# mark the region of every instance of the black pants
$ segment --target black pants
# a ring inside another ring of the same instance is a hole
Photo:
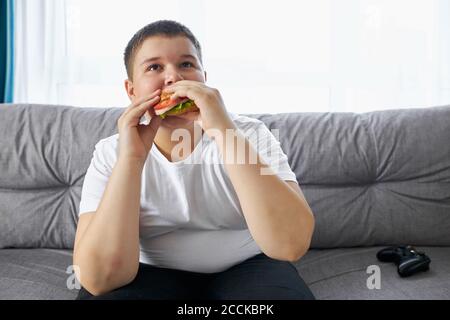
[[[129,284],[102,295],[94,296],[83,288],[79,292],[77,299],[96,299],[121,300],[125,299],[178,300],[250,300],[254,299],[269,300],[313,300],[314,296],[308,287],[298,274],[296,268],[289,262],[272,259],[261,253],[238,264],[224,271],[216,273],[199,273],[156,267],[146,264],[140,263],[138,273],[135,279]]]

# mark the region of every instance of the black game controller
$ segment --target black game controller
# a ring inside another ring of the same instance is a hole
[[[431,261],[429,257],[422,252],[418,252],[414,247],[410,246],[396,246],[390,247],[380,250],[377,254],[378,261],[387,262],[394,262],[398,268],[398,272],[401,277],[407,277],[421,271],[425,271],[429,269],[429,265]]]

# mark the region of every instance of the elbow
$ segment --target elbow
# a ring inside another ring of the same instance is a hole
[[[110,292],[116,289],[124,286],[132,282],[135,278],[137,274],[129,275],[121,275],[116,273],[110,272],[112,273],[103,274],[97,277],[84,278],[80,283],[84,289],[94,296],[99,296]]]
[[[291,262],[295,262],[301,259],[307,252],[309,248],[309,245],[305,245],[307,246],[298,246],[286,254],[285,255],[284,260],[287,261]]]
[[[99,296],[107,293],[111,291],[106,287],[104,287],[96,285],[90,285],[86,283],[87,284],[82,284],[83,288],[87,291],[92,295],[95,296]]]
[[[295,262],[299,260],[306,254],[309,249],[309,244],[303,244],[301,245],[296,245],[291,247],[284,250],[280,250],[277,254],[271,254],[270,257],[277,260],[292,262]]]
[[[308,251],[310,247],[313,233],[314,231],[315,221],[313,216],[311,213],[310,218],[306,219],[308,222],[304,222],[302,230],[295,233],[295,235],[282,242],[285,244],[280,247],[275,254],[267,255],[271,258],[284,261],[295,262],[301,259]]]
[[[290,250],[279,251],[275,253],[272,253],[264,252],[267,256],[273,259],[283,261],[294,262],[298,261],[301,257],[305,255],[308,250],[309,249],[299,248],[298,247]]]
[[[284,252],[283,260],[293,262],[300,260],[308,251],[310,247],[315,226],[315,219],[311,210],[308,205],[308,210],[301,210],[305,213],[301,217],[301,222],[299,222],[300,227],[292,233],[290,238],[285,241],[286,243]]]
[[[284,259],[285,260],[290,262],[294,262],[300,260],[308,251],[310,247],[310,241],[307,241],[307,243],[303,243],[300,245],[298,245],[293,248],[285,254]]]
[[[93,265],[89,263],[80,266],[77,276],[78,281],[86,291],[95,296],[101,295],[128,284],[134,280],[137,274],[139,263],[135,264],[124,264],[123,259],[114,259],[109,263],[102,263],[100,267],[98,264]]]
[[[307,253],[310,248],[311,243],[313,234],[314,233],[315,221],[314,216],[310,213],[308,221],[305,225],[307,226],[303,229],[303,236],[297,244],[298,245],[293,246],[293,248],[290,253],[291,254],[287,256],[288,260],[288,261],[292,262],[297,261]]]
[[[93,296],[97,296],[102,295],[109,292],[115,288],[111,286],[110,276],[103,274],[86,272],[86,270],[79,279],[79,282],[83,288]]]
[[[109,288],[107,278],[104,274],[96,274],[85,271],[77,276],[78,281],[83,288],[93,296],[98,296],[106,293],[112,290]]]

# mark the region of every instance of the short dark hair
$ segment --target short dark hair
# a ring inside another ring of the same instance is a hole
[[[160,35],[168,37],[173,37],[181,35],[187,37],[192,43],[196,49],[201,64],[203,64],[202,60],[201,47],[199,42],[190,30],[185,26],[175,21],[167,20],[159,20],[145,26],[135,33],[126,46],[124,53],[124,62],[128,78],[131,80],[133,76],[133,63],[138,50],[147,38]]]

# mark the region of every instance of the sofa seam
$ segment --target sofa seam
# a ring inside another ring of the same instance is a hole
[[[367,114],[363,115],[360,114],[359,116],[361,120],[362,124],[362,126],[366,132],[373,146],[373,149],[375,153],[374,167],[375,165],[374,177],[372,177],[372,181],[377,182],[378,182],[378,178],[379,174],[378,169],[379,152],[375,136],[373,131],[368,124],[368,120],[367,119],[368,115]]]

